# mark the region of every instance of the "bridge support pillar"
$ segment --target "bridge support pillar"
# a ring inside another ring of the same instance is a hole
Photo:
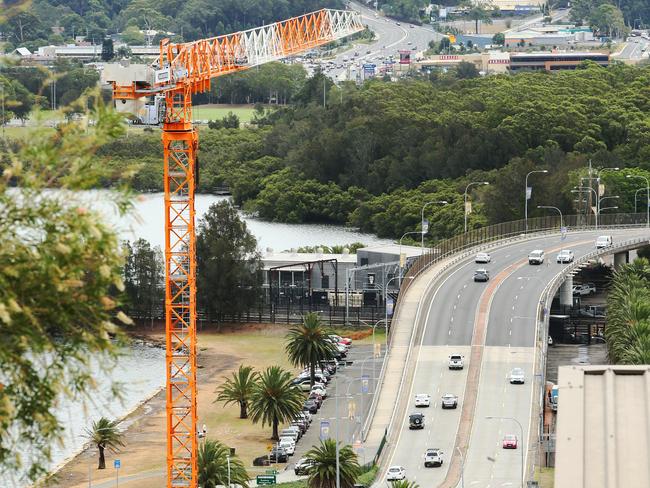
[[[573,276],[567,276],[564,282],[561,286],[559,291],[560,305],[563,306],[569,306],[569,307],[573,306],[573,290],[572,292],[573,285]]]
[[[625,264],[629,263],[629,251],[625,251],[623,252],[615,253],[614,256],[614,265],[615,269],[618,269]]]

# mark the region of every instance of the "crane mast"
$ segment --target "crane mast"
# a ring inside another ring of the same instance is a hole
[[[167,488],[183,487],[198,488],[197,448],[196,319],[196,270],[195,195],[198,174],[197,167],[198,133],[192,123],[192,94],[210,90],[210,79],[296,54],[350,35],[364,29],[358,12],[323,9],[319,11],[245,31],[192,42],[175,44],[166,39],[161,40],[159,57],[153,65],[134,71],[120,73],[111,80],[116,109],[122,108],[116,101],[125,102],[158,95],[165,98],[162,137],[164,154],[166,360]]]

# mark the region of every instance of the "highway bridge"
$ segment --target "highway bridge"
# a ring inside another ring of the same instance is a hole
[[[548,311],[557,290],[571,301],[571,277],[584,261],[613,253],[617,264],[623,262],[627,251],[650,243],[650,230],[643,225],[629,228],[585,229],[560,234],[559,230],[527,235],[512,235],[506,239],[473,247],[440,260],[417,272],[411,270],[405,282],[390,340],[390,350],[365,436],[367,447],[383,444],[380,459],[381,469],[375,486],[384,486],[386,467],[399,464],[406,469],[407,478],[424,487],[452,487],[485,488],[526,486],[540,457],[538,442],[544,398],[544,370],[548,328]],[[425,414],[425,429],[409,430],[408,415],[415,411],[414,397],[418,392],[431,394],[431,407],[418,410]],[[443,449],[445,462],[441,468],[425,468],[423,460],[426,448]],[[443,410],[440,405],[441,396],[447,393],[458,395],[459,407],[454,410]],[[547,261],[541,266],[529,265],[527,257],[532,249],[544,249]],[[573,249],[576,260],[571,264],[557,264],[554,257],[562,249]],[[464,370],[449,370],[448,356],[455,353],[465,356]],[[525,384],[510,384],[507,377],[515,366],[525,370]],[[502,450],[502,441],[505,434],[515,434],[519,440],[518,449]],[[474,283],[473,272],[480,267],[488,268],[491,278],[487,283]],[[492,259],[487,265],[473,263],[475,252],[488,248]],[[594,243],[598,235],[613,236],[613,246],[597,250]]]

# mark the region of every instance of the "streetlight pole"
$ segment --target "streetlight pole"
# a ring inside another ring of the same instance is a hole
[[[424,247],[424,237],[425,233],[424,228],[424,211],[427,206],[433,204],[439,204],[444,205],[448,204],[448,201],[442,200],[440,201],[431,201],[424,204],[421,211],[421,226],[422,232],[421,245],[422,253],[423,255]]]
[[[393,277],[385,283],[384,288],[384,299],[385,311],[385,315],[384,322],[385,320],[386,340],[386,355],[388,352],[389,347],[388,326],[387,302],[387,294],[388,286],[390,282],[400,277]],[[413,279],[413,277],[408,277],[405,279]],[[400,289],[401,287],[401,279],[400,281]],[[393,314],[394,312],[394,306],[393,308]]]
[[[640,175],[632,175],[628,174],[625,178],[640,178],[645,180],[646,184],[646,191],[647,195],[646,202],[646,226],[650,229],[650,184],[647,177]]]
[[[466,234],[467,230],[467,203],[468,191],[471,186],[476,185],[489,185],[489,182],[484,181],[482,182],[472,182],[467,185],[464,194],[464,209],[463,207],[464,215],[464,231]]]
[[[560,216],[560,224],[561,230],[564,226],[563,221],[563,216],[561,211],[558,207],[552,206],[546,206],[538,205],[537,208],[540,209],[552,209],[557,210]]]
[[[534,173],[548,173],[548,170],[535,170],[528,172],[525,178],[525,233],[526,235],[527,231],[528,208],[529,193],[528,190],[528,185],[527,181],[529,176]],[[531,192],[531,197],[532,195],[532,190]]]
[[[399,275],[400,281],[399,279],[399,284],[401,287],[401,279],[403,263],[401,250],[402,250],[402,239],[408,235],[417,234],[424,233],[422,232],[414,231],[410,231],[403,234],[399,241]]]
[[[646,191],[646,188],[641,188],[637,190],[636,189],[635,196],[635,200],[634,198],[635,204],[634,202],[635,208],[634,214],[635,213],[636,215],[637,211],[637,203],[638,193],[641,191]]]
[[[518,425],[520,432],[520,438],[523,443],[523,428],[520,422],[516,419],[512,417],[488,416],[484,417],[487,419],[508,420],[512,420]],[[524,450],[522,445],[520,450],[521,458],[521,488],[524,488]]]
[[[387,324],[387,319],[380,319],[372,326],[362,321],[363,325],[373,328],[372,329],[373,354],[373,385],[376,380],[376,376],[375,374],[376,370],[375,365],[376,352],[375,331],[376,327],[382,322],[386,322]],[[362,375],[363,373],[363,366],[365,366],[365,359],[362,365]]]
[[[231,479],[230,460],[230,455],[228,455],[226,456],[227,462],[227,472],[228,484],[228,488],[231,488]]]
[[[573,193],[577,193],[576,192],[580,193],[589,191],[590,192],[594,194],[594,203],[596,203],[595,212],[595,225],[596,231],[598,228],[598,219],[599,215],[598,200],[598,195],[595,189],[591,187],[590,187],[578,186],[580,187],[575,187],[575,189],[570,191]]]

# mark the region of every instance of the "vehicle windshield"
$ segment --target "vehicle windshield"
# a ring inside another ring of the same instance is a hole
[[[505,435],[505,440],[509,441],[513,441],[516,440],[516,436],[512,435],[507,435],[506,437]]]
[[[523,375],[524,371],[522,369],[516,368],[512,370],[512,374],[515,375]]]
[[[461,356],[459,355],[453,355],[449,358],[452,360],[460,360],[461,358]]]

